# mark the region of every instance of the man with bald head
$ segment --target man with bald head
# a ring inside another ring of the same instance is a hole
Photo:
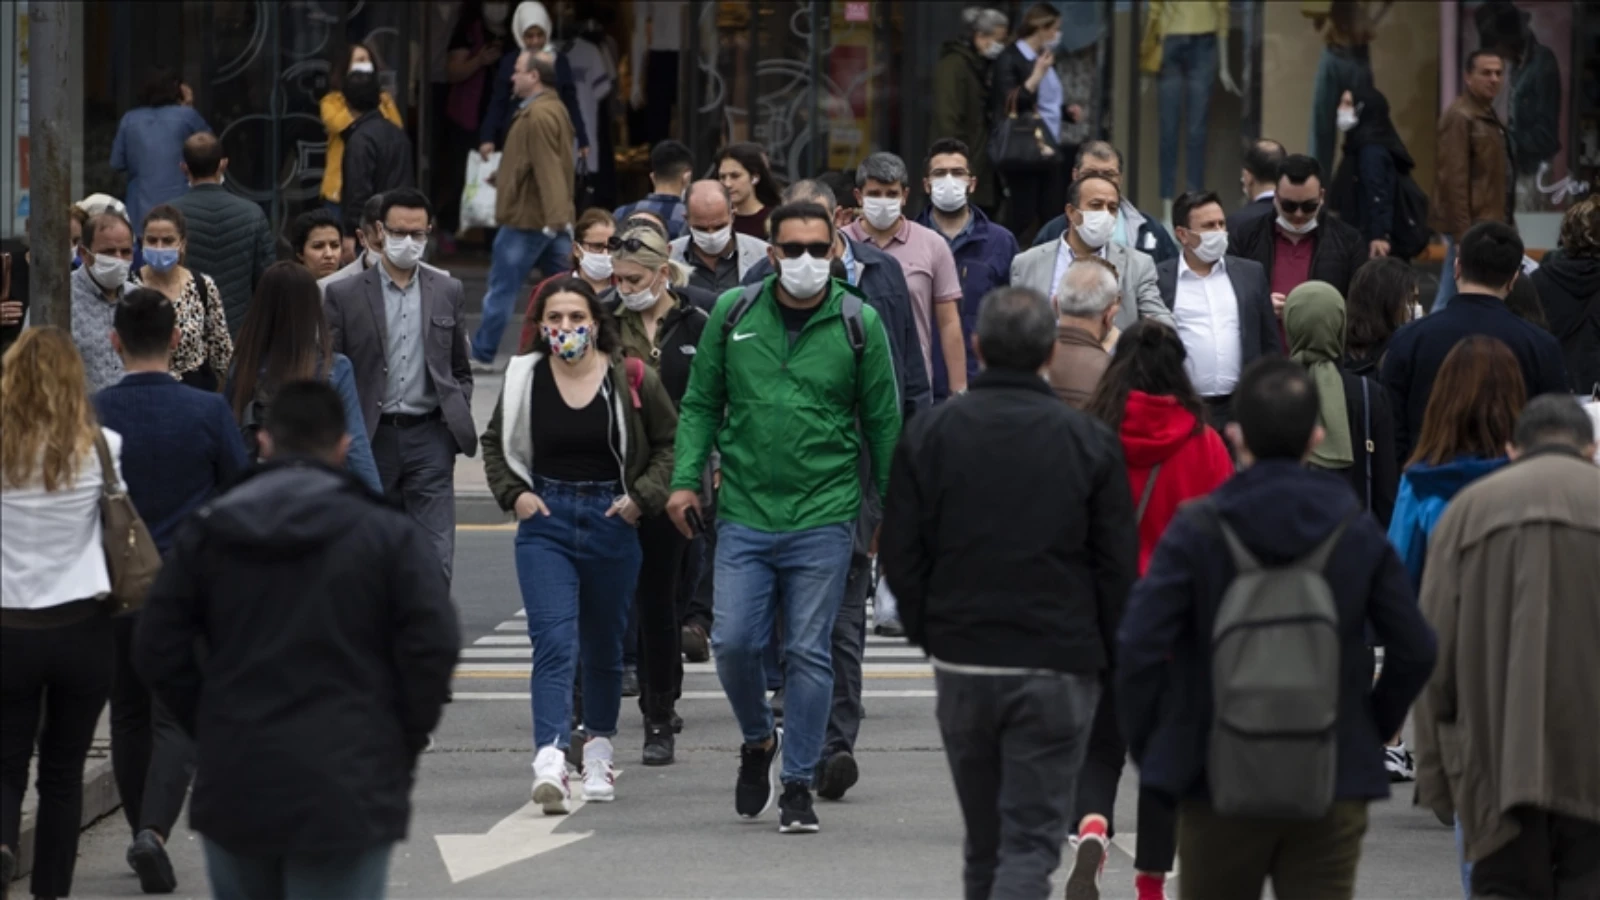
[[[733,232],[733,205],[726,189],[716,180],[701,180],[690,184],[687,201],[688,234],[671,241],[672,258],[686,263],[691,270],[689,285],[719,294],[740,285],[753,267],[767,259],[768,243],[750,236]]]
[[[230,192],[224,185],[228,161],[217,136],[207,131],[191,135],[183,145],[183,168],[189,180],[190,190],[170,203],[181,211],[187,223],[186,267],[212,277],[218,287],[223,302],[230,334],[236,337],[263,271],[274,262],[275,248],[270,226],[259,205]]]

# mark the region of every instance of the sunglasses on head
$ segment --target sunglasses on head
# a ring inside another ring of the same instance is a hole
[[[649,247],[640,238],[623,238],[612,236],[606,243],[607,248],[612,252],[623,251],[630,253],[636,253]]]
[[[775,245],[784,258],[796,259],[803,255],[808,255],[814,258],[821,259],[827,257],[832,248],[832,242],[783,242]]]
[[[1278,203],[1281,210],[1286,214],[1302,213],[1307,215],[1314,214],[1319,208],[1322,202],[1320,199],[1297,202],[1279,198]]]

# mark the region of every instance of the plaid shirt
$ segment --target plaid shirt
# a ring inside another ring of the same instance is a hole
[[[680,196],[652,193],[637,202],[620,207],[613,213],[619,229],[627,217],[637,212],[651,213],[663,219],[666,223],[670,239],[675,239],[687,233],[686,218],[686,205]]]

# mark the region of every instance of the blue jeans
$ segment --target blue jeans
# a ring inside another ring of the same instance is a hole
[[[766,692],[765,651],[781,606],[784,645],[785,731],[782,781],[810,784],[821,751],[832,699],[831,632],[842,600],[851,554],[854,523],[850,522],[785,533],[767,533],[726,521],[719,523],[715,576],[714,620],[711,640],[718,673],[746,743],[762,742],[774,732],[774,720]]]
[[[570,268],[572,252],[571,237],[563,231],[551,237],[542,231],[500,227],[493,242],[491,267],[483,303],[483,318],[471,342],[471,357],[479,362],[492,362],[496,356],[513,304],[522,293],[523,284],[535,266],[546,276]]]
[[[234,854],[209,839],[204,841],[204,854],[213,897],[223,900],[294,900],[337,897],[352,900],[381,900],[385,895],[392,844],[383,844],[366,850],[323,854],[295,853],[273,856],[249,856]]]
[[[1209,100],[1218,69],[1217,41],[1215,34],[1169,35],[1164,39],[1162,63],[1158,79],[1160,196],[1164,199],[1175,198],[1180,106],[1187,126],[1185,152],[1189,190],[1203,190],[1205,186],[1205,164]]]
[[[1443,310],[1451,302],[1458,292],[1454,271],[1457,253],[1457,245],[1452,238],[1445,236],[1444,240],[1446,252],[1440,274],[1438,287],[1433,304],[1428,313],[1436,313]]]
[[[642,558],[637,530],[618,517],[604,515],[621,491],[618,482],[561,482],[536,477],[533,487],[552,515],[537,514],[519,523],[515,540],[517,573],[534,654],[530,685],[535,748],[568,746],[572,712],[574,669],[581,655],[583,723],[590,736],[611,737],[616,733],[621,697],[623,636]]]
[[[1455,843],[1460,865],[1460,871],[1464,900],[1471,900],[1472,895],[1471,884],[1472,863],[1466,860],[1464,856],[1464,833],[1458,817],[1454,826]]]

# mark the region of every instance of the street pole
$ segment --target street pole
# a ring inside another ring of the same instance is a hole
[[[30,260],[30,293],[36,308],[43,306],[43,322],[71,330],[70,280],[70,232],[68,210],[71,203],[71,150],[69,142],[70,107],[69,102],[68,4],[64,2],[29,2],[29,121],[30,211],[28,228]]]

